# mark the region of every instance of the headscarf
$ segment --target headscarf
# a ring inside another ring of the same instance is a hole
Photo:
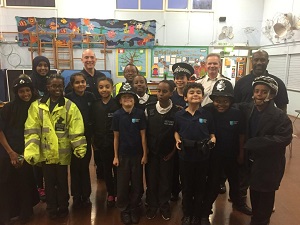
[[[32,102],[37,99],[37,96],[35,91],[34,90],[32,82],[29,76],[25,75],[20,75],[13,83],[13,88],[15,96],[15,100],[11,103],[11,112],[9,124],[12,126],[20,128],[25,126],[24,125],[28,115],[28,110]],[[28,87],[31,89],[32,95],[30,101],[26,102],[21,99],[20,98],[18,94],[18,90],[23,87]]]
[[[33,73],[31,77],[32,79],[34,89],[35,88],[39,91],[40,95],[45,95],[43,94],[47,93],[47,89],[46,84],[47,86],[47,80],[50,74],[50,64],[49,59],[43,56],[38,56],[34,58],[32,62],[32,69]],[[48,74],[46,76],[42,76],[38,73],[36,69],[38,65],[41,62],[46,62],[48,66],[49,70]]]

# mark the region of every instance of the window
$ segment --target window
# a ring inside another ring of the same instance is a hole
[[[188,9],[188,0],[168,0],[167,8],[170,9]]]
[[[152,1],[146,0],[117,0],[116,8],[119,9],[123,9],[142,10],[163,10],[164,8],[164,0],[150,0]]]
[[[5,0],[6,4],[4,5],[8,6],[19,7],[19,6],[26,7],[55,7],[55,0]]]
[[[116,9],[123,10],[129,9],[132,10],[153,10],[180,11],[207,11],[212,10],[212,8],[213,0],[116,0]]]

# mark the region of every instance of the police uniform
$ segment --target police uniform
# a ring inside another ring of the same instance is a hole
[[[213,116],[216,131],[215,134],[217,141],[214,149],[210,153],[210,162],[207,180],[207,186],[203,206],[202,217],[207,218],[211,212],[213,204],[219,194],[220,182],[224,170],[225,175],[228,179],[230,187],[229,196],[233,203],[233,206],[239,209],[243,208],[246,212],[247,208],[239,192],[239,182],[237,158],[240,150],[240,142],[239,144],[240,135],[245,135],[245,130],[244,119],[240,110],[230,107],[226,112],[218,112],[212,102],[202,107],[206,110],[210,111]],[[212,94],[209,96],[212,101],[218,96],[226,97],[229,98],[232,104],[234,100],[233,93],[233,88],[231,82],[224,79],[219,79],[213,87]],[[249,209],[249,215],[251,212]]]
[[[129,113],[122,108],[113,113],[112,130],[119,132],[119,146],[118,151],[119,161],[119,165],[117,169],[117,205],[121,212],[131,213],[135,212],[136,209],[141,200],[141,193],[143,193],[143,167],[141,164],[143,153],[142,141],[140,131],[146,129],[146,118],[143,110],[133,107],[132,111]],[[138,101],[137,97],[128,82],[120,91],[116,97],[118,101],[123,94],[131,94],[135,98],[135,102]],[[128,186],[130,182],[131,186]]]
[[[80,111],[83,118],[84,125],[85,129],[85,135],[87,143],[87,151],[85,155],[82,159],[79,159],[72,153],[70,169],[71,177],[71,195],[74,197],[73,202],[80,202],[89,203],[89,199],[91,192],[91,185],[89,169],[89,165],[91,157],[91,141],[92,133],[91,129],[90,112],[91,104],[95,101],[95,97],[93,93],[86,91],[83,96],[79,96],[73,91],[65,96],[67,98],[74,102]]]
[[[32,103],[28,111],[28,117],[25,124],[25,146],[24,157],[27,162],[34,165],[38,163],[42,163],[43,171],[45,180],[47,209],[51,216],[60,213],[66,213],[68,209],[68,201],[69,197],[68,190],[68,165],[70,164],[72,151],[78,158],[83,158],[86,152],[86,140],[84,134],[84,126],[81,113],[75,104],[63,97],[60,98],[57,103],[51,107],[51,101],[49,97],[45,96],[43,98]]]
[[[171,187],[173,164],[174,156],[167,161],[164,160],[164,157],[171,153],[175,149],[174,128],[175,113],[179,110],[170,100],[170,105],[167,109],[161,108],[159,102],[150,104],[146,107],[147,123],[147,143],[149,151],[148,156],[148,162],[146,166],[147,185],[146,198],[149,208],[156,211],[159,207],[161,211],[169,211],[170,209],[169,202],[171,194]]]
[[[214,126],[214,122],[211,113],[200,108],[192,115],[184,109],[181,110],[175,114],[175,130],[180,136],[182,142],[181,145],[181,149],[179,153],[180,175],[183,179],[182,180],[183,209],[184,217],[199,217],[201,214],[202,203],[205,189],[209,158],[209,151],[207,148],[203,148],[206,141],[210,139],[210,135],[215,133]]]
[[[203,100],[201,104],[202,106],[206,106],[205,105],[212,102],[212,100],[208,97],[211,95],[214,85],[215,84],[217,80],[224,79],[230,80],[226,77],[225,76],[218,73],[217,77],[213,79],[212,79],[208,77],[210,76],[206,75],[200,79],[195,82],[200,83],[201,83],[204,88],[204,93]]]
[[[179,160],[177,151],[174,155],[174,166],[173,170],[172,191],[172,195],[171,200],[173,201],[178,199],[178,196],[181,190],[181,182],[182,178],[178,177],[180,176],[179,169]],[[194,69],[190,64],[184,63],[180,62],[182,63],[175,63],[172,67],[172,68],[174,79],[178,76],[186,76],[188,81],[192,75],[194,74]],[[179,108],[183,108],[187,106],[187,104],[184,99],[183,95],[179,95],[179,94],[176,87],[175,89],[172,96],[171,95],[171,99],[174,105]]]
[[[108,103],[104,104],[100,99],[93,103],[91,110],[91,118],[93,130],[94,140],[94,156],[95,162],[98,168],[100,158],[102,159],[104,178],[106,185],[108,196],[116,196],[116,184],[117,172],[116,167],[113,166],[114,150],[113,142],[114,138],[113,132],[111,129],[112,125],[113,113],[119,109],[120,107],[119,103],[113,98],[111,98]],[[113,175],[112,170],[115,170]]]

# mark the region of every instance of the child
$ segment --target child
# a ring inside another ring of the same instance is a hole
[[[37,56],[33,59],[32,64],[32,75],[30,76],[32,80],[33,84],[33,86],[37,91],[38,89],[38,94],[41,96],[45,96],[43,95],[47,94],[47,86],[46,88],[47,80],[50,75],[50,64],[49,59],[43,56]]]
[[[92,104],[96,99],[93,93],[86,91],[86,76],[81,73],[73,73],[70,78],[70,82],[73,91],[67,94],[66,97],[76,104],[82,115],[84,124],[85,131],[84,133],[86,138],[87,144],[87,151],[85,155],[82,159],[77,158],[73,153],[71,159],[70,171],[71,175],[71,194],[73,197],[73,207],[76,208],[90,206],[91,182],[90,180],[89,165],[91,157],[91,140],[92,134],[90,116],[90,109]]]
[[[124,68],[123,73],[125,80],[126,78],[125,82],[116,83],[114,86],[113,91],[113,96],[116,97],[119,92],[126,83],[129,83],[132,87],[133,85],[133,81],[134,77],[138,75],[139,74],[139,70],[138,69],[134,64],[130,63],[128,63]]]
[[[174,87],[170,81],[164,80],[158,83],[157,94],[158,102],[146,106],[147,126],[147,143],[149,151],[148,156],[148,162],[146,166],[147,185],[146,198],[148,206],[146,213],[146,217],[149,219],[153,219],[156,215],[157,209],[159,208],[163,219],[170,220],[171,214],[169,202],[171,194],[171,186],[174,154],[175,150],[174,127],[175,112],[178,111],[177,108],[170,99],[174,90]]]
[[[24,125],[27,118],[27,112],[30,105],[38,96],[34,94],[35,92],[30,78],[26,75],[21,75],[13,82],[13,90],[15,94],[15,100],[6,104],[1,111],[0,118],[0,200],[0,224],[8,224],[10,218],[17,216],[19,217],[21,223],[28,223],[33,214],[33,206],[39,202],[38,193],[35,184],[32,167],[27,162],[23,160],[24,150]]]
[[[184,100],[183,91],[188,82],[190,78],[194,73],[194,69],[193,68],[190,64],[184,63],[177,63],[172,66],[172,68],[173,74],[176,87],[171,98],[172,101],[174,105],[180,108],[182,108],[186,107],[186,101]],[[180,181],[182,181],[182,178],[179,179],[179,163],[178,154],[176,151],[174,158],[173,178],[172,183],[172,190],[171,201],[177,201],[178,199],[179,194],[181,190],[181,186]]]
[[[37,56],[33,59],[32,64],[32,72],[31,77],[33,85],[33,86],[38,92],[38,93],[41,97],[47,94],[47,89],[46,84],[48,79],[50,75],[50,64],[49,59],[43,56]],[[44,182],[42,168],[39,166],[33,166],[35,178],[37,186],[41,201],[45,201],[46,197],[44,187]]]
[[[116,98],[117,98],[122,106],[122,108],[118,110],[113,114],[112,129],[114,133],[114,157],[113,164],[118,167],[117,170],[117,205],[121,212],[121,221],[125,224],[138,223],[140,218],[137,208],[141,200],[140,192],[142,194],[143,184],[143,166],[147,161],[147,155],[146,150],[147,146],[146,141],[146,121],[144,111],[141,110],[134,107],[135,102],[137,102],[137,96],[128,83],[122,86],[122,88]]]
[[[68,215],[68,202],[69,198],[68,189],[68,165],[70,165],[72,149],[75,155],[79,158],[83,158],[86,152],[86,140],[84,134],[84,126],[82,116],[76,105],[69,100],[63,97],[64,83],[64,77],[54,74],[47,79],[47,88],[49,95],[45,95],[43,98],[32,103],[28,111],[28,117],[25,124],[25,148],[24,157],[27,162],[33,165],[41,162],[42,165],[45,183],[47,210],[51,219],[58,217],[64,217]]]
[[[230,187],[229,196],[233,203],[233,207],[239,211],[248,215],[251,215],[251,210],[245,203],[240,195],[239,190],[238,163],[243,163],[243,147],[245,135],[244,119],[240,111],[231,107],[234,101],[233,87],[230,81],[224,79],[220,79],[214,84],[210,98],[213,102],[204,106],[203,109],[210,111],[213,116],[216,131],[215,135],[218,140],[214,149],[211,150],[210,155],[210,168],[207,180],[207,186],[203,206],[201,224],[205,225],[210,223],[208,218],[211,213],[212,206],[218,195],[220,183],[219,181],[224,171],[226,176],[228,179]]]
[[[278,84],[273,78],[265,76],[261,76],[254,79],[252,86],[253,86],[253,102],[240,105],[247,119],[247,140],[244,146],[244,149],[249,152],[249,160],[251,168],[250,183],[250,196],[253,215],[251,219],[251,225],[265,225],[269,224],[274,204],[275,192],[279,187],[282,178],[284,173],[285,165],[285,152],[286,148],[290,143],[292,139],[292,124],[285,112],[274,106],[274,99],[278,91]]]
[[[111,130],[113,115],[114,112],[120,108],[119,103],[111,96],[113,89],[113,83],[112,79],[106,77],[98,79],[98,89],[101,99],[100,99],[93,103],[91,111],[91,117],[93,128],[93,132],[94,146],[96,150],[94,152],[94,156],[96,165],[98,165],[98,159],[101,158],[102,160],[104,172],[104,178],[106,185],[108,195],[107,200],[107,206],[112,208],[115,204],[115,197],[117,196],[116,189],[116,180],[117,174],[116,167],[113,166],[112,162],[114,158],[114,144],[113,131]]]
[[[216,142],[214,127],[214,122],[211,114],[200,107],[204,92],[202,84],[197,83],[189,83],[184,89],[183,95],[186,102],[188,102],[188,106],[175,114],[175,134],[176,146],[179,150],[179,154],[180,176],[183,178],[182,183],[182,193],[183,197],[182,201],[183,205],[183,212],[182,225],[199,224],[199,217],[201,213],[202,201],[203,201],[206,181],[206,177],[209,164],[209,152]]]
[[[138,75],[134,77],[133,82],[133,86],[134,90],[137,95],[139,100],[138,103],[137,107],[142,109],[143,111],[147,105],[151,103],[156,103],[157,101],[157,97],[154,95],[148,94],[147,81],[145,77],[141,75]]]

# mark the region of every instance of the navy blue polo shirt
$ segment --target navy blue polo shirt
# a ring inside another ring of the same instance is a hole
[[[145,115],[143,110],[134,107],[130,113],[127,112],[122,108],[113,113],[112,127],[112,131],[119,131],[119,147],[118,151],[120,156],[134,156],[139,154],[143,154],[142,142],[141,138],[140,131],[146,129],[146,120]]]
[[[236,158],[238,154],[239,150],[239,136],[245,133],[245,123],[241,111],[233,108],[229,108],[226,112],[220,113],[213,107],[212,115],[213,115],[216,132],[215,133],[217,141],[216,145],[214,150],[218,152],[218,153],[226,158]]]
[[[184,97],[179,95],[176,89],[175,89],[172,96],[171,95],[171,99],[172,101],[175,106],[185,107],[187,106],[187,102],[184,99]]]
[[[181,139],[184,139],[196,141],[201,141],[205,139],[210,139],[210,134],[215,134],[215,131],[213,118],[210,112],[200,108],[196,111],[194,115],[192,115],[188,112],[184,108],[175,114],[175,131],[179,133]],[[179,156],[182,160],[187,161],[201,161],[202,159],[195,157],[195,155],[192,151],[183,153],[182,151],[179,151]],[[195,152],[198,149],[194,149]]]

